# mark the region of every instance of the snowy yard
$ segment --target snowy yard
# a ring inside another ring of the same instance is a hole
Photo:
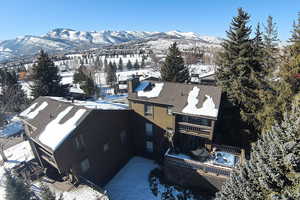
[[[109,197],[113,200],[157,200],[162,199],[162,195],[170,194],[174,196],[174,200],[179,199],[183,199],[183,193],[182,191],[177,190],[177,188],[173,186],[166,187],[157,180],[156,181],[157,187],[157,191],[158,195],[156,196],[151,192],[149,181],[149,175],[152,170],[159,167],[154,161],[150,160],[140,157],[133,157],[115,176],[105,187],[108,193]],[[191,195],[185,199],[187,200],[198,199]],[[179,198],[177,195],[181,196],[182,198]]]

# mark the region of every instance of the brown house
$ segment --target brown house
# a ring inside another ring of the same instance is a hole
[[[233,147],[216,145],[214,143],[218,134],[215,134],[215,127],[218,119],[221,100],[221,88],[210,85],[188,84],[165,82],[145,81],[141,82],[137,79],[132,79],[129,83],[129,93],[128,98],[130,107],[134,112],[133,118],[136,123],[135,129],[133,130],[135,147],[135,151],[141,155],[163,161],[165,174],[169,181],[184,185],[214,192],[217,191],[235,168],[241,158],[241,149]],[[171,134],[173,144],[169,145],[167,139]],[[168,150],[169,146],[173,147]]]
[[[26,132],[36,159],[39,161],[41,166],[63,177],[69,177],[76,180],[83,177],[97,184],[102,185],[108,182],[127,162],[132,155],[132,150],[129,121],[131,113],[128,109],[124,109],[124,106],[116,104],[107,106],[101,109],[95,109],[93,105],[87,105],[91,108],[82,105],[77,101],[72,103],[49,97],[40,97],[27,109],[20,114],[25,124]]]
[[[169,181],[202,190],[214,192],[220,189],[222,184],[243,158],[241,149],[235,147],[216,145],[214,141],[218,140],[219,134],[216,130],[216,125],[221,114],[219,112],[221,104],[221,89],[212,85],[186,84],[166,82],[148,81],[150,80],[140,82],[138,78],[134,78],[128,81],[128,96],[129,108],[119,103],[113,103],[100,105],[89,102],[84,103],[79,101],[71,102],[61,99],[50,97],[40,97],[27,109],[20,114],[26,126],[26,132],[36,158],[43,167],[63,177],[69,177],[75,180],[82,177],[100,185],[106,184],[133,155],[137,155],[157,160],[163,165],[166,177]]]

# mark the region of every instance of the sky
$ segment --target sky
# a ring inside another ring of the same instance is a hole
[[[115,30],[158,31],[164,31],[177,30],[187,32],[195,32],[204,35],[225,37],[232,18],[237,12],[237,8],[242,7],[251,15],[250,24],[254,26],[259,22],[264,24],[268,16],[271,15],[277,24],[280,39],[284,41],[290,37],[293,21],[297,19],[297,14],[300,10],[300,0],[2,0],[0,7],[0,40],[12,39],[18,36],[29,35],[42,35],[56,28],[69,28],[84,31]]]

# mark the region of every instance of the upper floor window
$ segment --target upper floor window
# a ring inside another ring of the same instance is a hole
[[[146,151],[150,153],[154,152],[153,151],[153,142],[149,141],[146,141]]]
[[[147,115],[152,116],[153,114],[153,106],[148,104],[145,104],[145,111],[144,109],[145,115]]]
[[[122,131],[120,134],[120,139],[122,144],[126,144],[127,142],[127,136],[126,131]]]
[[[152,135],[153,137],[153,125],[151,123],[147,123],[146,121],[145,128],[146,135],[151,137]]]
[[[109,150],[109,143],[105,143],[103,147],[103,151],[105,152]]]
[[[79,151],[84,149],[85,144],[84,143],[83,136],[81,135],[79,135],[75,137],[74,142],[74,146],[76,150],[80,150]]]
[[[167,107],[167,113],[168,115],[172,115],[172,107],[168,106],[170,107]]]
[[[80,164],[81,170],[83,173],[87,172],[90,167],[90,164],[88,158],[84,159],[83,162],[82,160]]]

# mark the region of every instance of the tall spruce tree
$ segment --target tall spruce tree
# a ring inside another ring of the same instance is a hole
[[[61,78],[58,68],[55,66],[53,62],[48,55],[48,54],[41,50],[39,55],[37,59],[37,63],[33,65],[32,72],[33,85],[31,87],[32,95],[35,99],[36,98],[40,96],[64,96],[67,92],[68,88],[67,87],[60,84]]]
[[[20,178],[13,175],[10,171],[6,171],[5,174],[5,184],[6,200],[30,200],[32,196],[33,196],[31,191],[30,190],[30,186],[27,184],[26,184],[24,180]]]
[[[127,70],[131,70],[133,67],[133,66],[130,60],[129,59],[126,66]]]
[[[168,54],[165,60],[160,69],[161,77],[163,81],[177,82],[181,83],[190,81],[190,77],[189,70],[187,66],[185,66],[184,61],[179,50],[176,42],[170,46],[168,50]]]
[[[87,96],[92,96],[96,94],[96,92],[97,88],[91,75],[87,70],[85,66],[80,66],[74,74],[73,77],[73,82],[80,85],[80,89],[82,89]]]
[[[250,39],[251,27],[247,25],[250,18],[249,14],[245,12],[242,8],[239,8],[237,16],[233,18],[228,32],[227,30],[227,39],[222,44],[224,50],[219,55],[217,75],[217,79],[218,83],[223,89],[230,101],[240,108],[241,117],[245,121],[249,123],[252,127],[257,128],[256,112],[262,107],[262,102],[258,101],[260,88],[263,84],[261,82],[266,73],[260,57],[262,45],[262,40],[261,33],[259,29],[256,31],[256,35],[254,39]]]
[[[136,59],[133,67],[136,69],[139,69],[140,67],[140,66],[137,59]]]
[[[262,135],[262,137],[253,147],[250,160],[241,165],[239,170],[233,173],[230,178],[223,186],[221,191],[215,196],[217,196],[216,200],[241,200],[248,199],[265,200],[269,199],[280,200],[296,200],[300,199],[300,178],[299,174],[300,170],[300,107],[296,103],[291,112],[286,112],[283,121],[273,126],[269,131]]]
[[[112,85],[114,85],[115,84],[117,80],[116,71],[116,65],[112,64],[114,63],[109,62],[108,67],[108,69],[106,79],[107,84]]]
[[[119,71],[123,71],[124,66],[122,65],[124,65],[123,62],[122,58],[121,57],[119,58],[118,69]]]

